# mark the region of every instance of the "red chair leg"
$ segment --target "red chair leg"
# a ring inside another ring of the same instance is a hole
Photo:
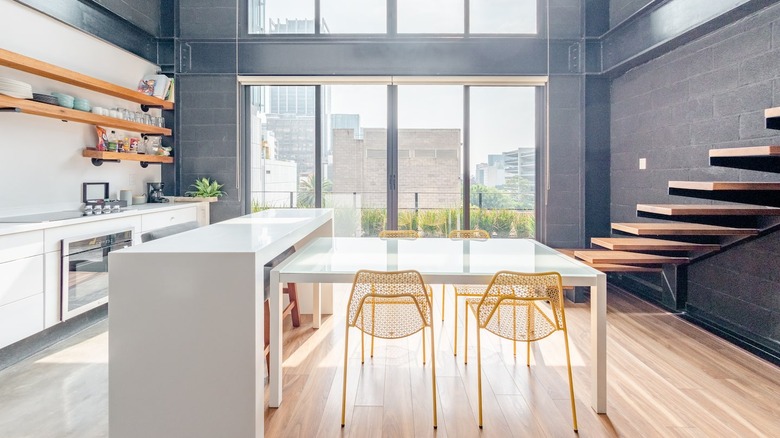
[[[294,303],[291,309],[291,315],[292,323],[293,327],[300,327],[300,319],[299,308],[297,300],[297,292],[295,283],[288,283],[285,291],[289,296],[290,304]]]

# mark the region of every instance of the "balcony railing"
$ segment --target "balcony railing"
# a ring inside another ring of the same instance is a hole
[[[471,192],[470,224],[472,229],[484,229],[494,237],[511,238],[534,238],[535,232],[534,193],[489,191],[491,192]],[[446,237],[450,231],[463,228],[462,193],[422,192],[401,192],[399,198],[398,229],[415,229],[426,237]],[[336,236],[375,236],[387,226],[386,192],[323,192],[323,207],[334,208],[334,226]],[[252,212],[272,208],[309,208],[314,206],[314,193],[303,191],[252,192]]]

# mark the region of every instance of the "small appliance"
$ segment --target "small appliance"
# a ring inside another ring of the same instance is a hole
[[[163,203],[169,201],[163,195],[164,182],[154,182],[152,183],[147,183],[148,203]]]

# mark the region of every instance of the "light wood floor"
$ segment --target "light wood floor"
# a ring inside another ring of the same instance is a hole
[[[460,314],[459,357],[453,357],[452,294],[448,291],[445,323],[435,325],[439,429],[432,429],[430,361],[423,367],[420,336],[391,341],[377,340],[374,357],[361,366],[359,331],[351,329],[347,385],[347,427],[340,427],[344,341],[344,312],[328,317],[319,330],[311,329],[310,318],[303,317],[302,327],[291,331],[289,317],[285,327],[284,400],[280,409],[265,408],[266,437],[378,437],[447,436],[544,437],[575,436],[571,424],[563,340],[560,333],[533,345],[531,368],[525,367],[525,344],[518,344],[518,358],[513,357],[511,342],[483,334],[484,430],[477,428],[477,378],[475,334],[470,338],[468,366],[462,363],[463,318]],[[616,436],[635,437],[780,437],[780,369],[684,321],[611,286],[608,297],[608,415],[596,415],[589,406],[589,304],[567,304],[580,437]],[[336,293],[337,309],[344,309],[344,293]],[[435,310],[440,311],[440,293],[436,293]]]

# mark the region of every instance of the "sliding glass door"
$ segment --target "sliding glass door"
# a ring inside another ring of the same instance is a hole
[[[539,154],[537,86],[517,84],[458,84],[451,80],[444,84],[417,78],[396,84],[390,79],[373,78],[349,84],[347,80],[305,84],[254,85],[248,87],[249,154],[252,212],[267,208],[325,207],[334,209],[336,236],[376,236],[383,228],[415,229],[427,237],[446,237],[452,229],[484,229],[495,237],[534,237]]]
[[[452,229],[462,228],[463,187],[462,170],[463,136],[463,99],[464,87],[456,85],[399,85],[398,90],[398,102],[397,157],[398,167],[397,190],[398,208],[397,219],[398,229],[415,229],[430,237],[446,237]]]

